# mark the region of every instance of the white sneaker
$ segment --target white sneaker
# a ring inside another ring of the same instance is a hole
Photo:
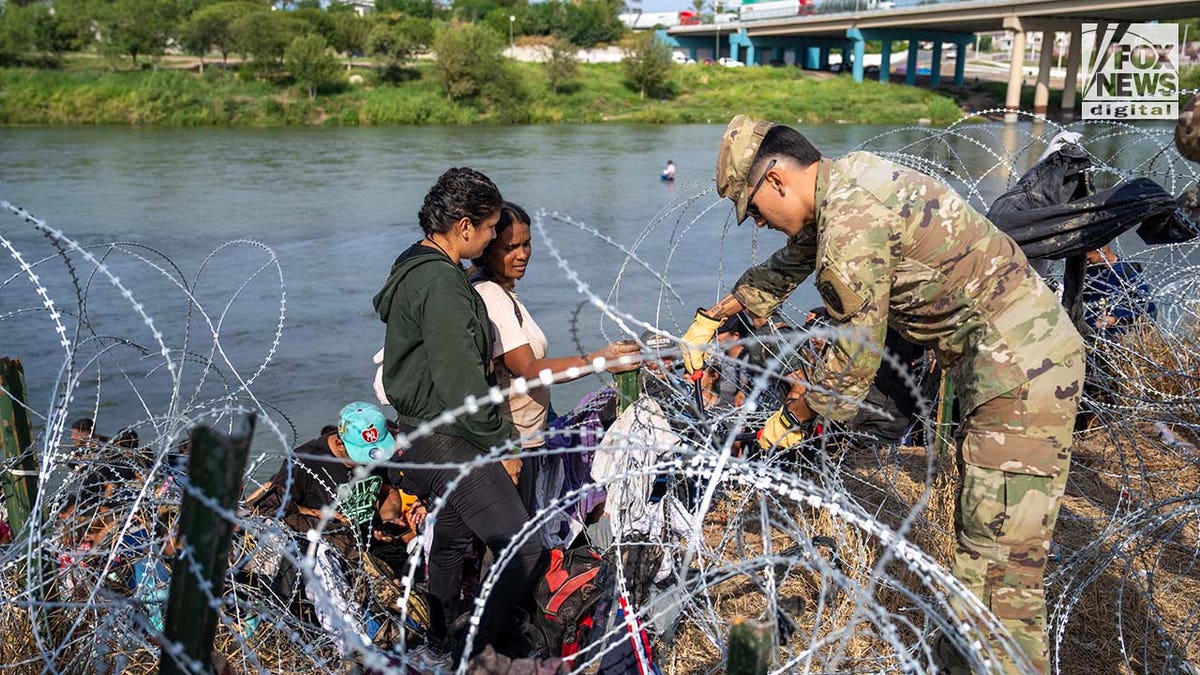
[[[426,644],[414,649],[410,649],[404,654],[399,657],[400,664],[407,667],[409,673],[418,673],[422,675],[439,675],[452,672],[453,664],[453,659],[450,654],[443,653],[430,649]]]

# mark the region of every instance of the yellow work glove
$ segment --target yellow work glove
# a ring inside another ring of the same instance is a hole
[[[712,342],[721,323],[720,321],[706,315],[702,309],[698,309],[695,315],[693,323],[682,337],[681,344],[682,359],[686,370],[689,375],[703,368],[707,355],[705,348]]]
[[[788,448],[798,444],[803,441],[805,436],[802,424],[784,405],[774,416],[770,417],[758,435],[758,444],[764,451],[776,447]]]

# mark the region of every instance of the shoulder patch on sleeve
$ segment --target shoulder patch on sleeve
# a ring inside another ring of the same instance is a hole
[[[855,285],[836,268],[831,266],[824,266],[818,274],[816,282],[816,288],[822,299],[831,317],[837,321],[842,321],[858,312],[866,305],[867,301],[863,294],[856,290]]]

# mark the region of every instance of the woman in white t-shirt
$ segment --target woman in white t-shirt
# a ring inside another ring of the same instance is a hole
[[[567,381],[564,372],[570,368],[588,366],[598,356],[612,361],[626,354],[632,355],[638,352],[636,344],[613,343],[588,355],[548,358],[548,339],[516,294],[515,283],[524,276],[531,256],[531,233],[529,216],[520,206],[506,201],[493,239],[480,258],[474,260],[475,269],[472,279],[475,289],[484,300],[493,331],[493,348],[498,386],[508,389],[515,378],[522,377],[534,382],[547,369],[556,374],[556,381]],[[500,407],[500,414],[511,420],[514,434],[524,451],[544,446],[541,433],[545,428],[550,399],[549,387],[535,385],[525,393],[510,392],[507,399]],[[504,461],[531,515],[538,509],[534,497],[536,483],[536,465],[516,457]],[[611,367],[611,372],[636,368],[636,364],[626,367]]]

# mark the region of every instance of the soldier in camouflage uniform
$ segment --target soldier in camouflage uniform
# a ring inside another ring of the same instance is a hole
[[[1005,662],[1008,672],[1047,671],[1043,577],[1052,532],[1069,470],[1073,425],[1084,376],[1084,343],[1055,296],[1031,268],[1019,247],[943,182],[869,153],[856,152],[839,159],[824,158],[795,130],[738,116],[729,124],[718,155],[717,193],[735,202],[739,224],[749,214],[757,224],[788,234],[787,244],[764,263],[746,270],[728,297],[697,315],[682,344],[688,371],[702,367],[710,337],[722,319],[744,308],[761,318],[770,315],[811,273],[830,316],[856,336],[835,341],[802,394],[791,399],[766,423],[759,442],[765,447],[799,441],[798,426],[818,413],[839,421],[853,417],[881,362],[880,351],[889,324],[911,342],[932,347],[957,386],[964,417],[959,445],[962,486],[956,514],[957,550],[952,572],[988,606],[1021,646],[1030,663]]]

